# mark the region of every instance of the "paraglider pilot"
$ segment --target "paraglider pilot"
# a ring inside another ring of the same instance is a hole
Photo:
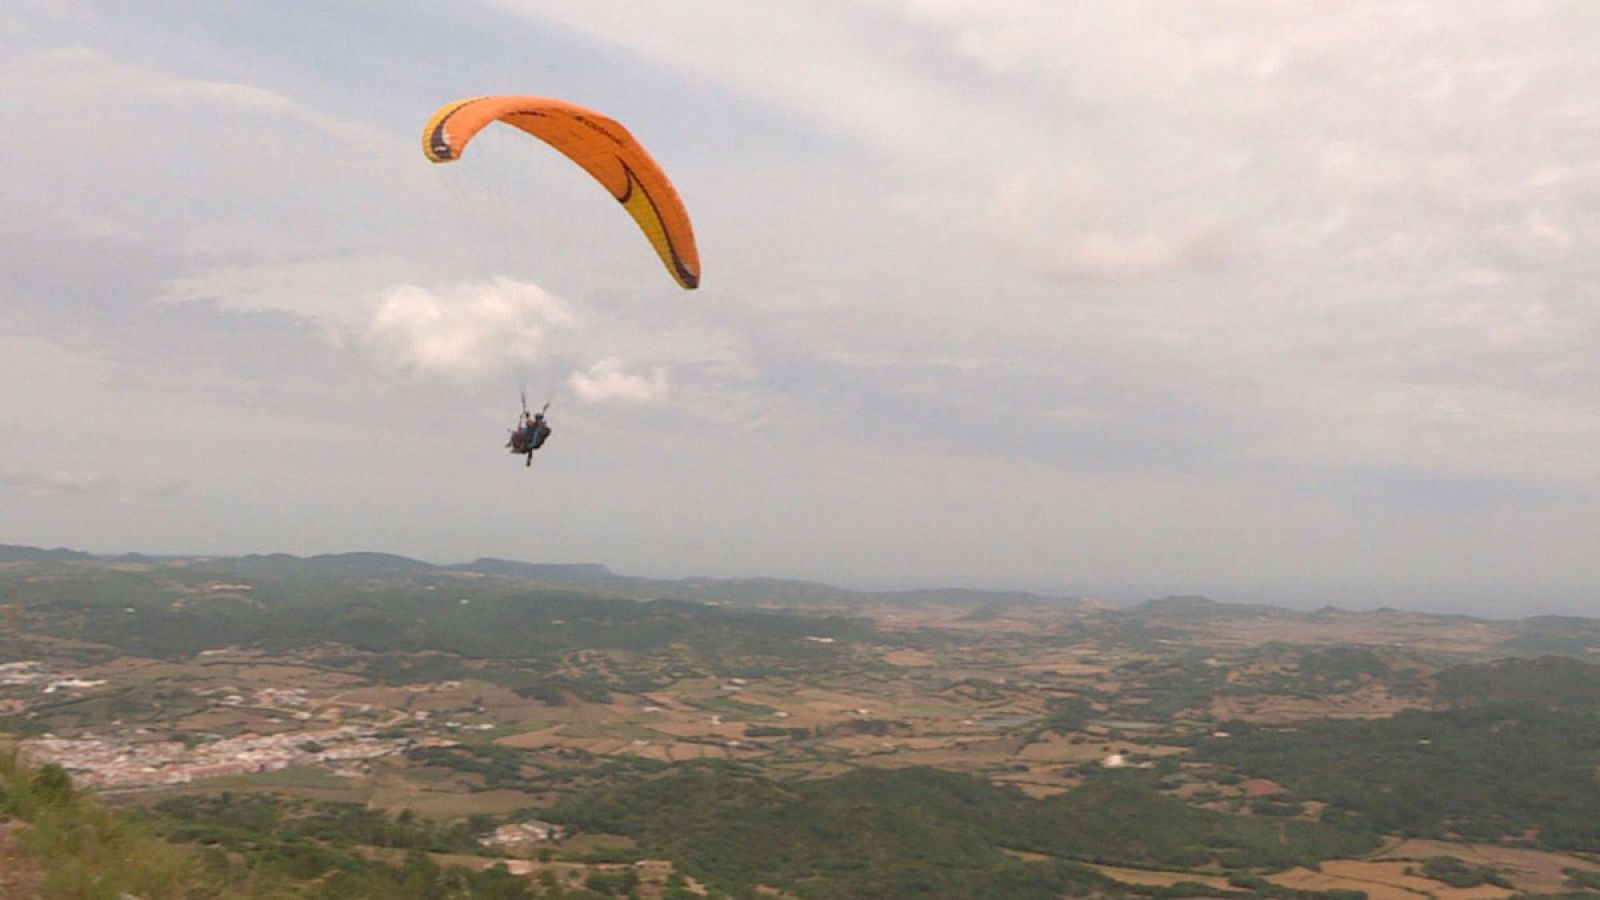
[[[531,414],[524,408],[518,426],[513,431],[507,445],[513,454],[522,454],[526,456],[525,466],[531,466],[532,452],[542,447],[552,430],[545,419],[545,412],[542,408],[538,413]]]

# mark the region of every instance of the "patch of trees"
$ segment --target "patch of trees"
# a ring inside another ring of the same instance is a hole
[[[552,764],[533,757],[521,749],[488,743],[482,744],[460,744],[447,747],[412,747],[404,753],[407,760],[421,765],[442,768],[481,779],[471,790],[511,789],[525,791],[538,791],[558,787],[568,788],[657,773],[667,767],[667,763],[642,757],[625,755],[601,758],[578,748],[559,748],[552,754],[564,762]]]
[[[331,668],[352,672],[381,683],[412,684],[464,679],[476,677],[479,673],[467,667],[460,656],[438,653],[384,653],[380,654],[326,656],[320,662]]]
[[[811,728],[801,727],[785,727],[754,725],[750,725],[745,728],[744,735],[751,738],[767,738],[771,737],[803,740],[812,737],[814,733]]]
[[[1469,888],[1487,884],[1508,888],[1513,886],[1501,876],[1498,869],[1492,866],[1472,866],[1453,856],[1444,855],[1427,858],[1423,863],[1422,874],[1426,877],[1459,888]]]
[[[398,866],[362,860],[361,864],[333,871],[311,888],[313,897],[326,899],[383,897],[387,900],[439,900],[443,898],[470,898],[486,900],[533,900],[538,896],[524,878],[510,874],[503,864],[476,871],[459,866],[440,866],[420,851],[411,851]]]
[[[177,797],[160,802],[146,814],[150,827],[168,839],[209,849],[203,858],[213,877],[228,885],[227,896],[256,896],[238,886],[248,884],[262,896],[305,896],[325,899],[379,897],[415,900],[448,897],[481,897],[499,900],[531,900],[535,896],[524,879],[513,876],[501,865],[478,871],[434,863],[426,853],[488,854],[476,840],[499,823],[491,817],[479,815],[450,823],[436,823],[405,810],[395,815],[353,803],[315,802],[289,796],[227,793],[218,795]],[[367,847],[408,851],[399,863],[389,863],[368,856]]]
[[[952,693],[980,703],[992,703],[1006,700],[1028,692],[1027,687],[973,676],[951,682],[942,687],[941,692]]]
[[[1564,868],[1563,873],[1567,878],[1568,885],[1578,890],[1600,891],[1600,872],[1575,868]]]
[[[1176,658],[1146,659],[1123,664],[1115,669],[1115,676],[1124,683],[1123,690],[1110,698],[1113,715],[1157,722],[1165,721],[1181,712],[1209,706],[1212,696],[1226,684],[1227,672],[1224,668],[1206,664],[1204,655],[1196,653]]]
[[[831,726],[830,731],[839,734],[853,734],[883,737],[894,735],[911,735],[916,732],[909,722],[876,718],[863,718],[843,721]]]
[[[1039,732],[1052,731],[1062,734],[1070,734],[1083,730],[1096,716],[1091,702],[1086,696],[1068,696],[1066,697],[1051,697],[1046,702],[1047,716],[1039,727]]]
[[[1177,799],[1160,794],[1144,777],[1131,773],[1102,771],[1071,793],[1032,802],[1032,810],[1012,820],[1007,833],[1011,846],[1098,862],[1184,868],[1213,864],[1232,869],[1278,870],[1335,857],[1358,854],[1377,847],[1378,837],[1370,832],[1309,822],[1246,817],[1191,807]]]
[[[1600,719],[1590,713],[1551,711],[1532,704],[1474,706],[1445,712],[1406,711],[1387,719],[1368,721],[1304,721],[1288,727],[1228,723],[1229,739],[1206,739],[1195,747],[1199,758],[1228,765],[1239,772],[1271,779],[1289,788],[1296,797],[1327,802],[1324,819],[1371,831],[1424,837],[1490,840],[1535,834],[1537,843],[1554,849],[1600,851],[1600,787],[1593,774],[1600,763]]]
[[[577,678],[555,675],[540,678],[530,684],[520,684],[512,688],[522,698],[535,700],[548,706],[566,706],[572,697],[582,701],[601,704],[609,703],[611,699],[610,685],[600,678]]]
[[[718,714],[733,720],[753,718],[763,718],[771,716],[775,711],[772,707],[738,700],[725,696],[714,696],[709,698],[686,697],[681,701],[684,705]]]
[[[1549,656],[1536,659],[1505,659],[1489,664],[1454,667],[1437,674],[1439,697],[1453,706],[1471,706],[1517,704],[1531,704],[1558,710],[1585,711],[1600,708],[1600,667],[1574,659]]]
[[[1218,694],[1247,695],[1266,693],[1317,699],[1331,693],[1347,692],[1369,682],[1383,683],[1396,695],[1416,695],[1425,693],[1428,687],[1423,668],[1418,662],[1391,651],[1367,646],[1353,645],[1307,648],[1276,645],[1264,651],[1265,658],[1283,666],[1249,676],[1247,681],[1218,686]]]
[[[404,754],[407,760],[423,765],[444,768],[460,773],[480,776],[484,790],[506,787],[514,788],[526,786],[528,781],[524,774],[524,754],[518,749],[494,744],[458,745],[447,747],[411,747]]]
[[[1314,823],[1249,818],[1196,809],[1160,794],[1138,775],[1109,774],[1067,795],[1039,801],[979,778],[934,769],[866,770],[823,781],[780,783],[728,768],[680,766],[657,778],[592,790],[565,799],[543,814],[577,829],[632,836],[642,854],[667,856],[695,877],[734,891],[767,883],[806,898],[1007,896],[1044,898],[1107,889],[1101,878],[1071,860],[1172,867],[1220,864],[1235,868],[1281,868],[1372,849],[1377,837]],[[1026,864],[1005,851],[1032,851],[1055,859]]]
[[[394,815],[355,803],[316,802],[280,795],[225,792],[217,795],[193,795],[167,799],[154,806],[152,822],[161,833],[173,839],[216,846],[232,851],[260,850],[269,846],[311,843],[333,849],[361,846],[442,852],[480,852],[477,839],[497,824],[491,816],[476,816],[446,825],[423,819],[406,810]]]

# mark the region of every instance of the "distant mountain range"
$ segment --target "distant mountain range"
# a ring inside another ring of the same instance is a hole
[[[26,546],[0,544],[0,562],[31,561],[53,561],[76,560],[83,561],[97,559],[93,555],[86,553],[63,548],[48,549]]]
[[[0,544],[0,562],[88,562],[202,565],[234,578],[285,578],[318,577],[387,579],[391,578],[459,575],[510,578],[550,587],[580,588],[640,599],[663,597],[709,603],[805,607],[850,608],[872,603],[1014,607],[1078,608],[1079,599],[1009,591],[990,591],[950,588],[878,592],[853,591],[813,581],[771,578],[711,578],[655,579],[615,574],[605,565],[594,563],[534,563],[485,557],[466,563],[438,565],[398,555],[375,552],[349,552],[302,557],[284,553],[252,554],[237,557],[116,555],[97,555],[71,550]]]
[[[770,638],[802,618],[858,622],[877,618],[888,609],[934,613],[923,625],[952,619],[967,627],[1006,618],[1010,629],[1038,628],[1041,635],[1067,628],[1088,629],[1142,649],[1184,644],[1213,646],[1233,643],[1391,646],[1458,660],[1498,656],[1564,656],[1587,661],[1600,660],[1600,618],[1537,616],[1524,619],[1489,619],[1386,608],[1356,611],[1333,608],[1303,611],[1256,603],[1230,603],[1194,595],[1159,597],[1129,608],[1112,609],[1097,601],[1017,592],[952,589],[853,591],[814,581],[768,578],[649,578],[617,574],[598,563],[537,563],[491,558],[440,565],[389,553],[356,552],[299,556],[277,553],[222,557],[195,556],[97,555],[69,549],[0,545],[1,603],[30,583],[29,566],[78,583],[64,596],[136,608],[144,595],[157,596],[164,615],[172,615],[171,586],[223,597],[227,588],[244,588],[255,605],[235,616],[228,605],[194,607],[158,630],[141,632],[149,648],[179,650],[251,642],[252,629],[286,609],[314,609],[324,637],[337,626],[353,646],[369,638],[386,647],[410,646],[407,630],[395,610],[420,601],[419,615],[444,615],[420,598],[454,595],[470,606],[457,610],[470,627],[440,620],[437,641],[460,639],[450,646],[488,653],[488,644],[506,636],[472,617],[480,607],[470,597],[510,596],[576,599],[593,614],[618,621],[585,635],[584,640],[649,641],[669,625],[688,635],[743,622],[741,634]],[[300,641],[297,622],[272,620],[270,629]],[[575,621],[582,617],[564,607],[554,618]],[[330,612],[317,605],[330,598],[342,598]],[[101,638],[123,647],[125,634]],[[665,618],[643,627],[653,613]]]
[[[749,577],[659,579],[618,574],[600,563],[538,563],[483,557],[470,562],[440,565],[382,552],[346,552],[303,557],[282,553],[219,557],[196,555],[93,554],[70,549],[0,544],[0,562],[146,564],[204,568],[223,579],[434,579],[444,577],[504,578],[544,588],[572,589],[640,600],[663,598],[732,606],[848,610],[874,605],[970,607],[979,610],[1067,609],[1106,618],[1181,629],[1248,619],[1329,624],[1345,621],[1378,621],[1390,626],[1460,623],[1518,623],[1506,649],[1522,653],[1587,654],[1600,647],[1600,619],[1569,616],[1537,616],[1519,620],[1389,609],[1353,611],[1330,606],[1306,612],[1266,604],[1224,602],[1197,595],[1180,595],[1151,599],[1127,609],[1112,609],[1095,600],[1020,592],[952,588],[891,591],[856,591],[807,580]]]

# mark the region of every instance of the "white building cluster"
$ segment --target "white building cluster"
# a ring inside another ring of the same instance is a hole
[[[559,840],[564,834],[563,828],[555,824],[538,820],[530,820],[526,822],[503,825],[479,841],[483,846],[514,850],[524,847],[529,844]]]
[[[43,693],[50,694],[66,689],[84,689],[106,684],[104,680],[81,679],[71,675],[54,672],[47,669],[38,661],[24,660],[0,664],[0,687],[13,686],[36,687],[41,689]]]
[[[375,738],[369,729],[347,726],[335,729],[266,735],[249,734],[206,742],[190,748],[179,742],[90,737],[67,739],[47,737],[24,742],[23,750],[37,761],[57,763],[71,772],[76,783],[92,787],[122,789],[180,784],[197,780],[277,770],[288,766],[366,760],[400,752],[401,742]]]

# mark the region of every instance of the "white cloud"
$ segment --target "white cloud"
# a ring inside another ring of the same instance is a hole
[[[0,469],[0,486],[20,489],[31,492],[46,494],[89,494],[103,492],[114,486],[114,480],[103,473],[86,471],[64,470],[35,471],[15,468]]]
[[[1174,235],[1146,233],[1127,239],[1103,230],[1066,237],[1043,259],[1047,274],[1064,279],[1132,277],[1195,264],[1214,258],[1218,251],[1216,231],[1208,226],[1195,224]]]
[[[320,112],[277,91],[250,84],[184,76],[146,67],[129,65],[93,48],[79,45],[57,48],[17,58],[0,67],[0,91],[33,90],[88,113],[97,106],[130,102],[131,98],[223,108],[291,118],[329,133],[368,138],[373,135],[348,120]]]
[[[1054,279],[1069,281],[1129,278],[1214,262],[1226,255],[1225,231],[1212,217],[1154,210],[1142,223],[1107,225],[1104,210],[1115,204],[1114,190],[1081,166],[1067,166],[1049,177],[1015,175],[999,183],[989,205],[987,220],[1002,245],[1030,261],[1036,270]]]
[[[565,302],[533,284],[501,278],[489,282],[460,284],[436,290],[414,285],[398,285],[385,291],[376,306],[366,336],[367,347],[385,361],[404,368],[461,379],[479,378],[519,363],[535,362],[540,358],[546,336],[551,330],[571,328],[577,321]]]
[[[580,400],[587,403],[615,402],[638,403],[654,403],[664,399],[668,391],[668,373],[664,367],[654,367],[645,374],[630,373],[621,360],[611,358],[599,361],[585,370],[572,373],[568,380],[569,387]]]
[[[318,320],[341,329],[358,328],[366,324],[371,312],[371,296],[394,285],[397,274],[409,270],[408,262],[388,252],[267,261],[205,268],[169,281],[162,299],[169,302],[208,302],[224,310],[249,312],[280,311]]]

